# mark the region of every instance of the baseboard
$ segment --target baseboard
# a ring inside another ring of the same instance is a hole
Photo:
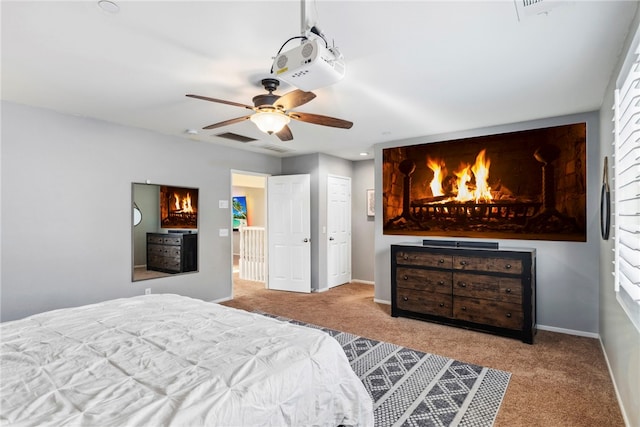
[[[233,300],[233,298],[231,297],[224,297],[219,299],[213,300],[212,300],[209,302],[216,303],[220,303]]]
[[[624,407],[622,401],[614,375],[603,343],[601,338],[598,339],[601,345],[602,351],[604,355],[608,370],[613,384],[617,399],[623,418],[626,427],[631,427],[631,424]]]
[[[351,282],[352,283],[359,283],[371,285],[375,285],[375,282],[373,281],[369,281],[356,279],[352,279]]]
[[[538,330],[543,330],[553,332],[561,333],[571,335],[579,336],[598,339],[600,338],[599,334],[595,333],[588,332],[568,329],[542,325],[538,324],[537,327]]]
[[[376,303],[388,305],[391,305],[391,302],[387,300],[383,300],[375,298],[374,297],[374,302]]]

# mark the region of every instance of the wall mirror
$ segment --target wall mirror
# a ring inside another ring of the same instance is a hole
[[[198,188],[150,184],[132,183],[132,282],[170,276],[198,271]]]

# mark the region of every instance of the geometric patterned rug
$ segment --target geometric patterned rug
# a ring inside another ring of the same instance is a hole
[[[363,383],[373,400],[375,427],[404,426],[408,427],[419,426],[492,426],[506,391],[511,373],[466,363],[380,341],[373,340],[351,334],[260,312],[263,315],[296,324],[321,330],[331,335],[340,343],[347,356],[352,368]]]

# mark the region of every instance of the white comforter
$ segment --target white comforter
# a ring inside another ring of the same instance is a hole
[[[371,399],[350,366],[339,344],[326,333],[211,303],[175,295],[148,295],[38,314],[24,319],[1,324],[1,348],[0,425],[59,426],[65,425],[104,426],[300,426],[373,425]]]

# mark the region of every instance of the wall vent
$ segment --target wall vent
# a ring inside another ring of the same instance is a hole
[[[257,139],[230,132],[227,132],[223,133],[217,134],[214,136],[227,139],[239,142],[246,143],[254,141],[257,141]]]

